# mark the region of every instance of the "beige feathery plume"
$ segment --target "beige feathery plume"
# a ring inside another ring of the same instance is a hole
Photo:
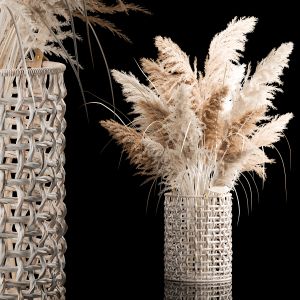
[[[274,160],[268,158],[264,151],[256,147],[251,151],[249,151],[242,163],[242,166],[241,171],[246,171],[248,172],[253,171],[264,180],[266,179],[265,164],[268,163],[274,163]]]
[[[270,100],[274,99],[275,93],[282,90],[277,87],[282,84],[280,78],[283,73],[284,68],[288,67],[289,57],[292,51],[293,47],[293,43],[289,43],[284,43],[278,48],[271,51],[267,57],[260,62],[257,66],[254,74],[245,82],[241,91],[242,100],[233,111],[234,114],[238,114],[242,113],[246,110],[252,110],[258,108],[262,106],[269,106],[274,107]]]
[[[192,108],[192,104],[190,101],[191,97],[190,96],[191,90],[188,85],[182,84],[174,91],[172,98],[175,105],[168,117],[165,121],[163,126],[164,132],[167,138],[166,141],[170,148],[177,149],[178,153],[184,153],[182,155],[190,158],[193,154],[198,145],[202,140],[203,131],[203,127],[195,113],[195,112]]]
[[[220,115],[222,107],[223,102],[228,92],[228,88],[224,86],[212,93],[211,97],[206,101],[201,113],[201,121],[205,124],[204,133],[204,144],[207,149],[212,150],[217,149],[219,145],[218,144],[221,140],[223,136],[224,132],[224,123]]]
[[[288,113],[283,115],[274,117],[271,121],[258,127],[252,124],[248,125],[243,129],[242,124],[232,124],[228,132],[227,138],[223,142],[220,148],[219,157],[222,162],[222,170],[223,168],[221,179],[216,179],[216,182],[226,181],[229,182],[233,181],[232,163],[235,162],[235,167],[239,172],[248,171],[254,171],[265,180],[266,177],[264,164],[274,162],[274,160],[268,158],[265,154],[259,147],[272,147],[283,135],[283,131],[286,127],[287,124],[294,115],[290,113]],[[247,138],[245,134],[247,132],[246,128],[248,128],[248,133],[255,131],[251,138]]]
[[[238,158],[231,162],[225,162],[225,161],[218,164],[218,167],[215,175],[213,179],[212,180],[212,186],[225,187],[223,186],[229,187],[231,188],[234,184],[235,180],[237,179],[240,172],[240,169],[241,157]]]
[[[244,136],[249,136],[254,132],[257,127],[257,124],[262,121],[270,119],[268,118],[270,117],[266,117],[265,114],[267,110],[267,107],[263,106],[253,111],[249,111],[245,113],[238,118],[231,121],[232,127],[236,129],[234,131]]]
[[[289,121],[293,118],[293,114],[291,113],[286,113],[286,114],[279,116],[278,115],[274,117],[271,121],[263,125],[258,127],[256,131],[253,135],[251,139],[251,142],[258,147],[272,147],[273,144],[280,140],[280,139],[283,135],[283,131],[286,127]]]
[[[161,64],[153,60],[144,58],[142,59],[141,60],[141,64],[143,69],[148,76],[148,79],[150,83],[150,87],[155,89],[159,94],[164,101],[168,102],[170,99],[173,92],[173,89],[177,86],[180,81],[180,76],[178,75],[171,74],[166,71]]]
[[[143,118],[147,120],[148,125],[149,125],[155,122],[163,122],[165,118],[169,115],[170,111],[168,107],[161,102],[157,101],[149,102],[151,101],[145,101],[144,99],[140,101],[139,102],[136,107],[135,112],[141,115],[142,117]],[[139,125],[144,120],[140,120]],[[138,116],[137,119],[141,119]]]
[[[152,132],[156,132],[159,128],[164,119],[169,115],[169,108],[166,102],[161,100],[155,91],[144,85],[140,83],[134,75],[121,72],[113,69],[112,74],[115,80],[122,85],[123,89],[123,95],[126,97],[126,101],[133,104],[133,109],[132,113],[138,116],[133,120],[134,125],[138,127],[140,131],[147,133]]]
[[[252,17],[245,18],[245,17],[238,19],[236,16],[227,26],[227,28],[221,32],[215,35],[211,43],[209,48],[208,57],[205,63],[205,73],[211,73],[214,68],[214,63],[217,61],[222,61],[226,64],[229,60],[235,63],[239,63],[239,59],[242,55],[241,52],[244,51],[246,40],[247,42],[246,34],[253,31],[258,18]]]
[[[232,182],[234,179],[229,177],[236,173],[232,172],[232,168],[236,168],[236,170],[240,170],[241,168],[240,164],[247,150],[247,146],[249,145],[247,137],[239,133],[241,129],[241,124],[237,124],[233,123],[227,128],[227,132],[223,138],[220,146],[218,150],[218,158],[220,171],[216,177],[221,176],[223,178],[222,181]],[[227,176],[230,179],[226,179]]]
[[[158,50],[158,60],[161,65],[167,73],[171,74],[175,74],[179,75],[182,81],[187,84],[192,84],[196,79],[195,74],[190,65],[189,58],[186,53],[182,51],[178,45],[173,42],[170,38],[164,38],[158,35],[155,39],[155,44]]]
[[[257,122],[263,120],[267,120],[268,118],[264,116],[266,110],[265,106],[258,109],[247,113],[246,113],[240,117],[240,119],[231,121],[230,125],[227,126],[227,133],[224,132],[224,135],[222,139],[222,143],[219,150],[218,156],[225,161],[233,161],[239,158],[243,151],[247,149],[245,143],[248,142],[248,137],[256,130],[257,126]]]
[[[112,70],[112,75],[115,80],[122,85],[122,90],[127,102],[136,103],[137,103],[141,100],[144,99],[151,102],[152,101],[160,101],[158,96],[153,90],[146,86],[140,83],[139,81],[133,74],[129,73],[129,74],[115,70]]]
[[[112,120],[105,121],[100,121],[101,126],[108,130],[111,136],[116,140],[118,144],[122,146],[124,150],[127,154],[132,164],[136,165],[142,174],[152,175],[153,166],[156,167],[156,162],[154,162],[152,158],[147,155],[144,144],[142,142],[142,135],[138,133],[135,129],[120,124]]]
[[[131,157],[136,157],[139,153],[144,151],[144,150],[141,143],[142,137],[136,130],[127,126],[122,125],[117,122],[113,120],[107,120],[105,121],[100,121],[101,126],[108,130],[111,136],[116,140],[118,144],[122,145],[124,149],[127,153],[132,153]]]
[[[225,30],[215,36],[212,41],[209,48],[208,56],[205,62],[205,75],[204,80],[206,85],[210,86],[214,86],[222,84],[228,85],[236,75],[236,73],[240,73],[237,82],[241,81],[244,70],[238,65],[239,59],[242,55],[241,52],[244,51],[245,42],[247,41],[246,34],[252,32],[257,21],[256,17],[250,17],[248,18],[243,18],[239,19],[235,18],[230,22]]]
[[[168,109],[160,102],[155,102],[151,103],[147,101],[142,100],[135,105],[134,112],[140,114],[133,120],[132,124],[137,127],[146,135],[150,135],[154,141],[158,142],[165,145],[167,139],[163,128],[166,119],[170,113]]]
[[[196,70],[193,70],[190,64],[188,56],[171,39],[159,36],[155,38],[155,44],[158,50],[158,57],[157,61],[146,59],[141,59],[142,67],[149,77],[149,81],[153,84],[154,88],[158,90],[161,96],[169,102],[174,89],[180,84],[189,84],[194,90],[191,96],[197,97],[199,95],[198,86],[197,74]]]

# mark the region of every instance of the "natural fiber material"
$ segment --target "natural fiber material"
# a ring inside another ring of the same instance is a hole
[[[149,180],[160,182],[164,192],[185,195],[200,196],[212,190],[226,189],[232,192],[243,172],[255,171],[264,181],[266,179],[265,164],[275,162],[264,153],[267,147],[274,148],[274,144],[284,136],[284,131],[293,114],[287,113],[282,115],[272,116],[273,100],[282,83],[281,78],[284,68],[288,67],[289,57],[293,48],[293,43],[285,43],[270,52],[268,56],[259,63],[254,72],[245,64],[240,62],[247,38],[247,34],[253,31],[257,20],[255,17],[233,18],[226,28],[212,39],[204,66],[204,70],[197,69],[197,60],[191,65],[189,56],[175,43],[171,39],[159,36],[155,37],[155,44],[158,50],[157,60],[143,58],[141,62],[142,71],[147,78],[148,84],[144,85],[133,74],[113,70],[112,74],[116,81],[121,84],[125,100],[132,105],[133,120],[127,124],[119,117],[121,124],[115,120],[101,121],[101,124],[123,148],[131,163],[137,167],[139,174],[150,176]]]
[[[165,276],[166,280],[173,280],[195,282],[218,282],[231,280],[232,264],[232,205],[231,194],[217,194],[205,195],[198,197],[187,197],[167,194],[165,198],[165,244],[164,248]]]
[[[204,284],[194,283],[179,282],[173,281],[165,281],[165,289],[164,287],[165,295],[165,300],[172,300],[176,299],[185,300],[205,300],[209,299],[228,300],[232,300],[232,284],[230,280],[230,282],[208,283]]]
[[[64,219],[66,212],[64,201],[65,193],[64,181],[65,175],[63,167],[65,160],[64,154],[65,138],[63,134],[66,124],[64,119],[65,105],[63,99],[66,94],[63,78],[64,65],[51,62],[43,62],[43,68],[23,70],[0,70],[0,299],[12,300],[27,299],[65,299],[64,295],[65,291],[63,286],[65,279],[63,269],[65,264],[64,255],[66,244],[63,236],[66,230],[66,225]]]

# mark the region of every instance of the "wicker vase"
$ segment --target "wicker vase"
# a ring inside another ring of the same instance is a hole
[[[165,244],[164,249],[165,279],[170,280],[193,282],[222,282],[231,280],[232,266],[232,205],[231,194],[214,194],[196,197],[176,196],[168,194],[165,197]]]
[[[31,299],[65,299],[65,291],[64,286],[65,276],[63,269],[65,264],[64,255],[66,244],[63,236],[66,230],[66,225],[64,219],[66,212],[64,201],[65,193],[64,181],[65,175],[63,166],[65,161],[64,154],[65,141],[64,132],[66,125],[64,118],[65,108],[64,98],[66,94],[63,77],[65,66],[59,63],[49,62],[44,62],[42,68],[28,69],[27,75],[25,70],[0,70],[0,299],[12,300]]]
[[[185,300],[205,300],[209,299],[222,300],[232,300],[232,281],[225,282],[213,283],[201,283],[203,284],[196,283],[192,283],[173,281],[165,281],[164,292],[165,300],[172,300],[176,299]]]

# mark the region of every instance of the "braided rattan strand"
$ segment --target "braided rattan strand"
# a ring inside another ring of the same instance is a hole
[[[232,266],[232,229],[231,225],[232,219],[232,203],[230,194],[223,195],[213,194],[209,196],[193,197],[176,196],[167,194],[165,198],[165,251],[164,255],[165,269],[165,278],[169,280],[173,280],[193,282],[218,282],[231,280]]]
[[[175,281],[167,281],[166,279],[164,288],[165,300],[172,300],[176,299],[185,300],[205,300],[209,299],[224,300],[232,300],[232,281],[225,282],[213,283],[206,283],[202,284],[196,283],[190,283]]]
[[[64,180],[65,174],[63,166],[65,161],[64,154],[65,141],[64,132],[66,125],[64,118],[65,106],[63,99],[66,94],[63,78],[65,65],[46,61],[41,69],[28,69],[29,76],[34,96],[32,97],[25,70],[0,70],[0,296],[0,300],[43,299],[65,299],[65,292],[64,287],[65,275],[63,269],[65,264],[64,255],[66,244],[63,236],[66,230],[66,225],[64,219],[66,211],[63,201],[65,194]]]

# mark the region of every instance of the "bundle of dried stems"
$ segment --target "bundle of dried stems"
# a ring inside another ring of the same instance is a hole
[[[264,148],[270,147],[281,138],[288,122],[294,116],[290,113],[272,116],[269,111],[274,108],[273,100],[276,92],[281,91],[279,87],[282,83],[280,79],[284,68],[288,66],[288,58],[293,48],[293,43],[285,43],[270,52],[268,56],[258,63],[254,72],[251,72],[250,65],[238,63],[247,40],[246,35],[254,30],[257,19],[253,17],[232,19],[225,30],[215,36],[211,42],[203,73],[198,71],[195,64],[191,66],[189,58],[170,38],[156,37],[155,44],[158,50],[158,59],[154,60],[142,58],[141,63],[143,70],[148,76],[149,86],[142,85],[134,75],[114,70],[112,74],[116,81],[122,85],[126,101],[131,103],[135,118],[130,125],[122,125],[113,120],[102,121],[101,123],[118,143],[122,145],[132,163],[136,165],[140,173],[155,179],[161,179],[167,191],[187,195],[200,195],[211,190],[218,191],[231,190],[242,172],[255,171],[261,178],[266,179],[265,164],[274,162],[264,153]]]
[[[122,0],[118,0],[115,5],[107,5],[101,0],[0,0],[0,69],[13,69],[25,66],[25,58],[32,57],[33,50],[38,49],[43,53],[54,54],[72,62],[78,64],[78,57],[76,39],[79,39],[75,31],[74,18],[80,18],[86,23],[88,35],[89,29],[98,41],[98,39],[92,25],[97,24],[117,35],[125,39],[129,39],[113,23],[102,17],[106,14],[113,14],[121,12],[138,11],[146,11],[137,5],[124,3]],[[61,43],[66,37],[72,37],[74,42],[74,48],[75,60],[67,51]],[[90,38],[88,37],[90,44]]]

